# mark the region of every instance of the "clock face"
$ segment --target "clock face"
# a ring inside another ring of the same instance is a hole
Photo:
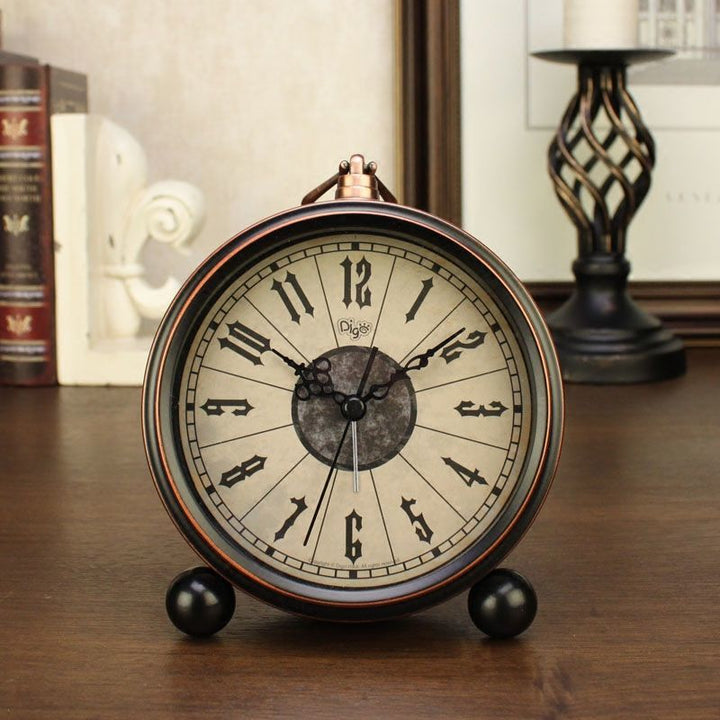
[[[434,237],[373,227],[338,227],[331,222],[315,231],[263,233],[249,245],[232,244],[191,283],[169,318],[166,342],[156,350],[159,383],[149,391],[160,459],[155,475],[170,509],[195,547],[240,584],[269,599],[287,598],[290,608],[392,605],[444,589],[515,540],[537,508],[549,481],[548,447],[553,444],[553,401],[545,357],[529,318],[501,280],[469,250]]]

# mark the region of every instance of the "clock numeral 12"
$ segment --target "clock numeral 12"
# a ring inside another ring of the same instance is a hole
[[[305,293],[299,283],[296,276],[293,273],[287,272],[285,279],[282,283],[276,279],[272,283],[271,290],[277,292],[290,315],[291,321],[300,324],[300,315],[293,304],[287,292],[283,286],[283,282],[287,284],[293,289],[295,294],[300,302],[305,313],[314,317],[314,308],[310,303]]]
[[[363,256],[361,260],[354,264],[356,275],[361,279],[354,285],[355,295],[354,300],[360,308],[371,305],[371,291],[366,287],[372,275],[372,270],[370,262]],[[352,292],[353,288],[352,281],[352,273],[353,263],[347,255],[346,257],[340,264],[344,272],[344,294],[342,302],[347,309],[353,301]]]
[[[260,355],[270,349],[270,341],[262,335],[241,323],[237,322],[227,324],[229,335],[228,337],[218,339],[221,348],[228,348],[245,358],[255,365],[263,364]]]

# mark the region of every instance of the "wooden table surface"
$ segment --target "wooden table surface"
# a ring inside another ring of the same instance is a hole
[[[215,640],[191,641],[177,632],[164,615],[164,592],[172,576],[197,562],[160,505],[147,471],[140,436],[140,389],[100,388],[0,389],[0,718],[352,718],[720,718],[720,349],[690,350],[686,377],[663,383],[625,387],[569,386],[566,439],[557,480],[533,528],[505,563],[531,578],[541,606],[533,626],[516,641],[488,641],[471,625],[462,595],[432,610],[396,622],[370,626],[329,625],[292,617],[239,594],[236,616]]]

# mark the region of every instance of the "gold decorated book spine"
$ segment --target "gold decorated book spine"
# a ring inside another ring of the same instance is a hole
[[[87,107],[87,90],[84,76],[37,64],[0,64],[0,385],[50,385],[56,382],[52,213],[49,118],[52,111],[85,111]]]

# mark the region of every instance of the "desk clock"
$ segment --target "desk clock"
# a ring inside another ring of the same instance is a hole
[[[525,287],[496,256],[467,233],[429,214],[398,204],[361,155],[354,155],[335,175],[305,197],[303,204],[245,229],[211,254],[187,280],[161,322],[149,358],[143,392],[143,432],[150,470],[167,512],[205,564],[178,576],[167,591],[167,610],[175,625],[191,635],[209,635],[223,627],[235,610],[234,586],[289,612],[337,622],[384,620],[427,608],[469,587],[469,610],[476,625],[491,636],[514,636],[528,627],[535,615],[536,597],[531,584],[514,571],[495,568],[527,530],[546,496],[560,454],[563,417],[562,384],[550,335]],[[336,184],[336,200],[314,202]]]

